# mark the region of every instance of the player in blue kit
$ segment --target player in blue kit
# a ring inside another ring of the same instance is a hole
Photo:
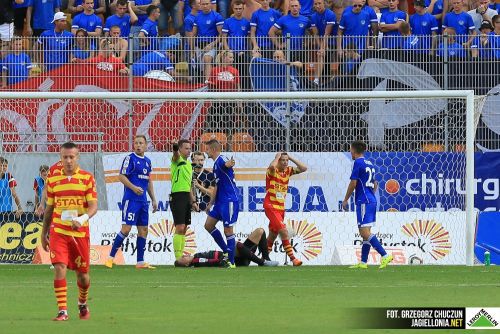
[[[375,235],[371,233],[371,228],[374,224],[376,220],[377,201],[375,196],[375,192],[379,184],[375,179],[375,166],[368,160],[363,157],[367,147],[365,143],[360,141],[354,141],[351,145],[350,151],[354,164],[348,187],[342,205],[344,210],[348,210],[348,201],[354,191],[355,193],[355,201],[357,221],[359,232],[363,239],[361,262],[350,268],[367,269],[367,261],[371,246],[383,257],[379,268],[385,268],[393,259],[392,255],[388,255],[383,247]]]
[[[235,237],[233,227],[237,220],[239,211],[239,195],[234,178],[234,169],[235,161],[232,157],[229,159],[221,154],[222,146],[217,140],[213,139],[206,143],[208,147],[207,155],[214,160],[213,172],[216,180],[216,185],[214,190],[215,196],[212,197],[207,207],[208,215],[205,224],[205,228],[212,236],[223,252],[227,254],[230,262],[230,268],[235,268]],[[220,232],[216,227],[217,222],[222,220],[224,227],[224,233],[226,237],[227,245]]]
[[[121,230],[115,238],[108,258],[105,263],[105,267],[112,268],[113,264],[113,260],[118,250],[134,225],[137,227],[138,234],[137,239],[137,261],[136,268],[141,269],[156,269],[144,261],[144,255],[148,231],[149,213],[148,211],[149,205],[146,192],[150,195],[154,214],[158,209],[157,202],[155,197],[151,175],[152,167],[150,159],[144,155],[147,145],[146,137],[142,135],[136,135],[134,139],[134,152],[125,157],[120,170],[119,180],[124,184],[124,193],[122,203],[122,225]]]

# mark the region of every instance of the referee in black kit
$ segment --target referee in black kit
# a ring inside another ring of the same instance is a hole
[[[188,159],[191,152],[191,144],[188,140],[182,139],[178,143],[174,143],[172,147],[173,151],[170,168],[171,176],[171,193],[169,199],[175,227],[175,232],[173,238],[174,253],[176,260],[182,256],[185,244],[185,235],[187,228],[191,223],[191,210],[199,211],[192,183],[192,179],[193,171],[191,163]]]

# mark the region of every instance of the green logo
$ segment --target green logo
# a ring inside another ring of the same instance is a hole
[[[486,328],[495,327],[498,325],[498,321],[495,320],[486,310],[482,309],[473,317],[468,321],[468,325],[469,327],[478,328]]]

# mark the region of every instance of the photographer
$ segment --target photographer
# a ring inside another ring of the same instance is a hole
[[[213,173],[208,170],[203,168],[205,160],[205,154],[199,151],[197,151],[192,153],[191,158],[193,170],[193,184],[195,189],[196,201],[200,210],[205,211],[210,200],[211,196],[213,196],[213,192],[215,185],[215,177]]]

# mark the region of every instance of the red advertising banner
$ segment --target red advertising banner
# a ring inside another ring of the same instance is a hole
[[[57,151],[59,143],[70,140],[75,141],[96,142],[96,145],[86,145],[81,147],[82,151],[97,151],[99,136],[95,133],[102,133],[103,151],[121,152],[130,150],[129,144],[133,135],[142,134],[147,136],[151,145],[148,150],[163,151],[172,140],[181,138],[198,139],[209,103],[195,101],[191,102],[178,102],[168,101],[168,92],[179,91],[202,91],[206,86],[178,83],[141,77],[132,77],[119,73],[118,68],[112,64],[96,58],[97,62],[78,64],[67,64],[40,76],[32,78],[13,86],[8,87],[8,90],[31,91],[62,91],[88,93],[86,92],[128,91],[131,83],[134,91],[149,92],[165,92],[165,100],[95,100],[87,99],[77,100],[55,99],[50,100],[30,99],[21,100],[17,99],[0,100],[0,130],[5,151]]]

